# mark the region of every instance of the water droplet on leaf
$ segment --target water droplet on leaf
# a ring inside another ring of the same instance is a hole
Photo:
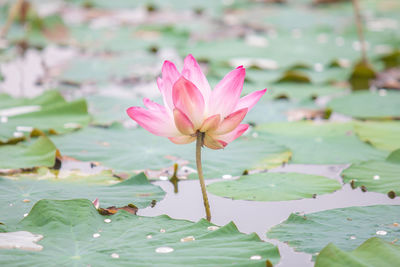
[[[155,249],[156,253],[170,253],[174,251],[174,249],[170,247],[159,247]]]
[[[252,260],[260,260],[263,258],[259,255],[254,255],[249,258]]]
[[[168,179],[168,177],[166,176],[159,176],[159,179],[163,181],[167,181]]]
[[[387,91],[384,89],[380,89],[378,92],[379,96],[386,96],[387,95]]]
[[[217,226],[210,226],[206,228],[208,229],[206,230],[213,231],[217,230],[220,228]]]
[[[387,232],[383,230],[379,230],[375,233],[378,235],[386,235],[387,233]]]
[[[314,70],[317,72],[321,72],[325,69],[324,68],[323,64],[319,63],[315,63],[317,64],[314,64]]]
[[[195,240],[194,236],[186,236],[188,237],[181,238],[180,241],[182,242],[186,242],[195,241]]]
[[[115,253],[113,253],[112,252],[111,257],[116,259],[120,257],[119,254]]]
[[[14,132],[13,135],[15,138],[19,138],[24,136],[25,135],[21,132]]]
[[[32,132],[33,128],[34,127],[26,126],[17,126],[16,128],[17,132]]]
[[[105,219],[104,222],[107,223],[111,223],[111,219]]]

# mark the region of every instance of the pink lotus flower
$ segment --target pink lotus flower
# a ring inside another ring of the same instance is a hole
[[[164,106],[145,98],[144,103],[147,109],[140,107],[130,107],[127,111],[128,115],[147,131],[159,136],[167,137],[175,144],[186,144],[195,141],[198,133],[204,133],[204,145],[212,149],[221,149],[244,133],[248,128],[249,124],[240,124],[249,110],[253,107],[264,94],[266,89],[254,92],[240,99],[245,76],[245,70],[241,65],[230,72],[211,90],[210,86],[199,65],[191,54],[185,58],[182,72],[178,71],[174,64],[169,61],[165,61],[162,68],[162,78],[158,78],[157,83],[163,98]]]

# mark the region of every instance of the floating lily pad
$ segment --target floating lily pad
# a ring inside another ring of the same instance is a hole
[[[14,145],[6,145],[0,146],[0,169],[11,169],[30,168],[44,166],[51,167],[54,165],[56,157],[56,148],[54,144],[46,137],[40,136],[36,141],[28,143],[21,143]]]
[[[269,87],[265,97],[278,98],[285,96],[290,99],[300,101],[298,100],[311,99],[314,97],[343,94],[344,90],[345,89],[337,87],[326,85],[305,84],[291,83],[281,83],[279,84],[274,84]]]
[[[360,139],[371,144],[376,147],[383,150],[392,151],[396,149],[400,148],[400,122],[374,122],[371,121],[367,122],[354,122],[354,128],[356,132]]]
[[[108,57],[100,58],[102,57],[85,58],[87,57],[78,58],[71,62],[67,69],[65,70],[60,78],[67,81],[80,82],[78,83],[85,82],[98,83],[111,81],[113,79],[121,79],[130,75],[133,71],[132,62],[132,58],[125,55],[121,56],[113,57]]]
[[[4,112],[5,109],[19,107],[33,106],[37,105],[43,107],[56,104],[59,103],[65,103],[66,101],[65,100],[58,91],[50,90],[51,91],[46,91],[41,95],[34,98],[14,98],[6,94],[0,94],[0,108],[1,106],[0,114]]]
[[[93,118],[92,124],[105,125],[110,125],[114,122],[123,122],[131,119],[126,116],[126,111],[129,107],[137,105],[141,105],[142,101],[141,99],[116,97],[94,95],[86,98],[87,102],[88,100],[89,111]]]
[[[293,122],[289,123],[276,123],[260,124],[255,130],[263,135],[259,138],[265,138],[266,142],[269,140],[282,144],[290,148],[293,153],[291,160],[292,163],[305,164],[342,164],[372,160],[380,160],[385,158],[388,153],[384,151],[377,150],[369,145],[362,142],[354,133],[353,127],[351,123],[325,123],[303,122]]]
[[[358,92],[353,92],[352,94],[338,98],[332,100],[328,105],[333,111],[357,118],[364,119],[384,119],[396,117],[400,117],[400,110],[399,106],[400,100],[400,92],[385,91],[371,92],[366,92],[360,91]]]
[[[207,187],[209,192],[217,195],[234,199],[261,201],[276,201],[291,200],[305,198],[310,198],[318,194],[323,194],[330,193],[341,188],[339,181],[320,176],[296,173],[261,173],[256,174],[243,176],[237,180],[218,182],[211,184]]]
[[[400,246],[389,242],[386,242],[379,238],[373,237],[366,241],[353,251],[348,252],[344,251],[332,244],[330,244],[321,251],[316,260],[316,267],[339,267],[343,266],[356,267],[370,267],[393,266],[400,266]]]
[[[51,137],[62,154],[84,161],[96,161],[107,167],[111,168],[117,171],[152,170],[158,170],[172,166],[175,161],[181,164],[186,164],[195,170],[195,144],[181,145],[172,144],[167,138],[155,136],[142,129],[126,129],[116,124],[107,129],[90,127],[74,133],[62,136]],[[225,174],[240,175],[246,169],[266,168],[279,165],[289,160],[291,153],[286,147],[254,138],[243,137],[234,141],[223,150],[217,150],[203,149],[203,168],[206,178],[213,178],[220,177]]]
[[[27,265],[63,265],[96,266],[100,265],[117,266],[204,266],[208,265],[223,266],[266,266],[266,260],[275,265],[279,260],[279,253],[277,248],[271,244],[261,241],[255,233],[248,235],[239,232],[233,222],[219,228],[203,219],[196,223],[183,220],[174,220],[164,215],[156,217],[141,217],[121,211],[110,217],[100,216],[90,201],[81,199],[61,201],[41,200],[32,209],[28,216],[15,227],[21,229],[45,236],[39,243],[44,249],[39,252],[29,252],[16,249],[12,250],[0,250],[0,265],[14,266]]]
[[[16,179],[0,178],[0,203],[3,208],[3,212],[0,216],[0,222],[7,224],[15,223],[22,219],[24,214],[28,212],[35,202],[41,199],[61,199],[84,198],[91,200],[98,198],[100,202],[100,206],[104,208],[115,206],[119,207],[133,204],[140,208],[148,207],[153,200],[161,200],[164,196],[164,192],[160,187],[150,184],[144,174],[140,174],[118,184],[108,186],[104,185],[97,185],[85,183],[73,183],[39,180],[26,178]]]
[[[57,93],[46,93],[30,102],[28,99],[12,100],[12,106],[8,105],[6,109],[2,109],[0,113],[2,120],[0,123],[0,142],[4,143],[15,138],[22,138],[26,135],[29,135],[35,128],[45,132],[60,133],[68,132],[87,125],[90,121],[90,117],[87,111],[86,101],[82,99],[71,102],[67,102]],[[5,96],[3,99],[7,99]]]
[[[399,178],[400,170],[400,149],[393,152],[386,160],[378,161],[367,161],[352,165],[348,168],[343,171],[342,174],[344,182],[348,183],[351,182],[354,187],[364,186],[368,191],[378,192],[387,194],[392,191],[397,195],[400,195],[400,176]]]
[[[329,210],[302,215],[298,214],[291,214],[287,220],[280,224],[270,229],[267,233],[268,238],[278,239],[287,243],[298,251],[314,254],[322,250],[328,243],[332,243],[339,248],[346,251],[355,249],[365,241],[371,237],[378,236],[388,241],[392,241],[400,237],[400,227],[398,227],[400,209],[400,205],[375,205],[377,206],[353,207]]]
[[[284,100],[277,100],[273,101],[263,101],[253,107],[245,117],[244,122],[254,125],[262,123],[271,122],[278,122],[287,121],[287,113],[289,110],[299,108],[297,107],[301,106],[295,103]]]
[[[121,178],[119,178],[110,170],[105,170],[99,171],[95,170],[91,172],[87,170],[78,168],[68,169],[61,168],[60,170],[50,169],[46,167],[41,167],[31,172],[27,172],[19,173],[9,176],[4,176],[7,178],[15,178],[22,179],[27,178],[37,180],[42,180],[58,182],[71,182],[92,184],[108,185],[115,184],[121,182]]]

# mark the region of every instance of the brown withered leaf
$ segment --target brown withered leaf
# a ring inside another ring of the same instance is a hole
[[[392,68],[385,71],[378,73],[377,77],[372,83],[372,85],[378,88],[382,88],[396,90],[400,90],[400,68]]]
[[[299,108],[301,109],[296,109],[290,110],[285,114],[288,116],[288,120],[291,121],[309,120],[320,119],[325,119],[326,117],[330,115],[327,110],[323,109],[319,109],[315,110],[316,109]]]
[[[99,208],[98,211],[101,215],[112,215],[116,214],[119,210],[124,210],[132,214],[136,215],[138,209],[135,205],[131,204],[126,205],[128,206],[121,207],[117,207],[113,206],[103,209],[105,208]]]
[[[58,43],[65,44],[69,41],[69,33],[68,28],[63,25],[60,24],[50,28],[47,28],[43,29],[43,33],[44,35],[47,39]]]

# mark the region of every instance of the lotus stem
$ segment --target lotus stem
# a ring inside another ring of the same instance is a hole
[[[196,153],[196,160],[197,170],[201,188],[206,214],[206,219],[211,222],[211,218],[210,207],[206,190],[202,168],[201,159],[201,149],[203,145],[204,135],[205,134],[201,132],[197,132]]]
[[[6,37],[11,26],[13,22],[20,12],[24,3],[24,0],[18,0],[18,1],[11,5],[9,10],[7,19],[5,24],[0,31],[0,38],[6,38]]]
[[[352,0],[354,12],[355,20],[357,28],[358,37],[360,42],[361,48],[361,50],[362,62],[366,64],[368,63],[366,51],[366,45],[364,37],[362,21],[361,16],[360,8],[358,0]]]

